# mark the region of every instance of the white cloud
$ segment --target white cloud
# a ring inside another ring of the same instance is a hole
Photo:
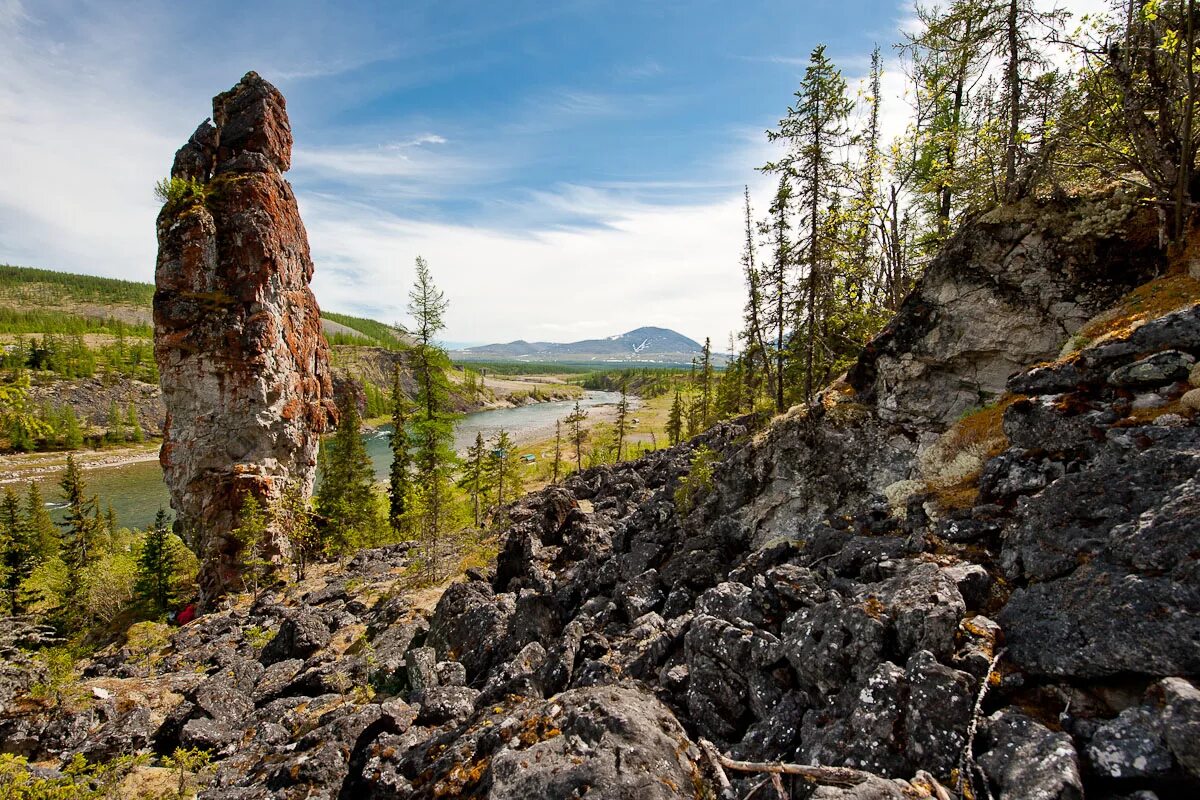
[[[738,325],[742,288],[737,259],[741,244],[739,197],[707,205],[658,207],[622,204],[605,207],[602,192],[569,189],[552,201],[569,207],[580,196],[587,214],[603,214],[605,228],[534,231],[525,235],[508,235],[490,230],[406,220],[390,214],[347,205],[327,197],[300,198],[317,265],[314,286],[325,308],[359,309],[385,320],[403,320],[415,255],[423,255],[450,301],[446,338],[458,340],[571,340],[615,334],[643,325],[668,326],[697,339],[708,335],[722,344]]]

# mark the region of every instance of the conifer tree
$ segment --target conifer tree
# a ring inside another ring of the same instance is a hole
[[[126,421],[126,425],[129,431],[129,438],[135,443],[140,443],[144,442],[145,438],[144,430],[141,426],[137,411],[134,405],[130,403],[127,408]]]
[[[18,496],[11,487],[6,487],[3,499],[0,503],[0,575],[9,613],[21,614],[20,586],[33,570],[37,562],[32,532],[27,519],[22,513]]]
[[[238,553],[240,572],[245,590],[250,592],[254,601],[258,600],[260,591],[268,582],[275,569],[267,551],[269,546],[269,533],[274,517],[273,510],[263,506],[253,493],[247,493],[243,499],[239,517],[239,526],[232,533],[241,546]]]
[[[577,400],[571,413],[563,420],[567,427],[575,450],[577,470],[582,470],[583,447],[588,435],[587,431],[583,424],[588,415],[587,411],[582,409],[578,400]]]
[[[62,554],[68,573],[67,596],[68,605],[74,605],[79,601],[83,586],[84,571],[91,563],[94,556],[95,541],[99,532],[97,501],[94,496],[89,496],[81,471],[72,454],[68,454],[67,464],[60,485],[66,505],[63,523]]]
[[[769,209],[769,222],[764,225],[764,231],[769,237],[772,249],[772,260],[764,267],[765,289],[767,293],[767,310],[765,323],[775,336],[772,351],[774,363],[774,383],[772,394],[777,414],[785,411],[785,366],[788,354],[785,348],[785,338],[789,321],[790,291],[789,287],[793,248],[789,238],[790,223],[789,219],[792,190],[786,173],[781,175],[775,196]]]
[[[417,384],[417,414],[413,424],[415,482],[421,505],[420,526],[426,550],[430,578],[438,579],[441,541],[453,519],[450,481],[456,462],[453,446],[453,427],[456,416],[449,407],[449,383],[445,372],[450,366],[449,358],[434,339],[444,327],[444,314],[448,304],[442,291],[436,287],[427,264],[421,256],[416,258],[416,278],[410,291],[408,309],[415,323],[414,374]]]
[[[555,443],[552,472],[552,483],[557,484],[560,474],[562,457],[561,450],[561,443],[562,437],[561,433],[562,419],[556,420],[556,428]]]
[[[622,373],[620,388],[620,397],[617,407],[617,414],[615,422],[616,452],[616,461],[620,462],[623,458],[623,447],[628,425],[629,402],[628,395],[628,373]]]
[[[747,301],[744,312],[745,327],[741,335],[746,344],[747,363],[745,379],[751,399],[758,395],[760,382],[771,386],[771,366],[765,339],[765,314],[762,284],[763,276],[756,263],[756,257],[753,220],[748,185],[744,189],[744,208],[745,240],[742,253],[742,266],[747,289]]]
[[[389,522],[394,533],[399,535],[406,527],[411,493],[411,460],[407,428],[407,411],[408,401],[402,391],[399,365],[395,365],[393,372],[393,380],[391,398],[393,430],[390,441],[392,460],[389,476]]]
[[[25,518],[30,537],[31,547],[36,563],[41,563],[57,555],[60,547],[60,533],[47,510],[41,490],[37,482],[30,482],[26,498],[25,511]]]
[[[522,480],[519,456],[512,438],[505,429],[501,428],[496,432],[488,462],[489,485],[494,486],[496,491],[496,508],[501,509],[506,501],[510,501],[520,494]]]
[[[342,551],[352,544],[373,541],[378,533],[379,522],[373,487],[375,478],[373,465],[365,449],[360,432],[361,422],[357,398],[352,391],[345,391],[338,397],[339,419],[334,435],[322,442],[319,460],[321,471],[321,481],[315,496],[318,511],[327,522],[327,541],[336,548]]]
[[[280,497],[276,521],[284,537],[290,545],[291,559],[295,581],[305,581],[308,564],[319,554],[321,546],[320,535],[307,499],[299,483],[290,483]]]
[[[116,402],[112,402],[110,406],[105,437],[109,443],[116,444],[125,442],[127,438],[125,428],[125,419],[117,406]]]
[[[713,424],[713,401],[714,387],[710,337],[706,337],[702,350],[699,375],[700,393],[699,419],[701,428],[706,429]]]
[[[76,450],[83,447],[84,439],[77,416],[72,406],[64,403],[62,414],[63,446],[69,450]]]
[[[669,442],[671,446],[679,444],[683,437],[684,421],[684,402],[680,388],[676,384],[674,399],[670,410],[666,427]]]
[[[468,450],[463,465],[463,471],[458,485],[467,492],[472,504],[474,524],[477,529],[482,527],[482,508],[485,500],[488,487],[488,452],[481,432],[477,432],[475,442]]]
[[[174,598],[174,575],[177,559],[175,543],[170,534],[167,512],[160,508],[150,529],[146,531],[145,537],[138,560],[134,591],[136,596],[157,612],[163,612],[172,605]]]

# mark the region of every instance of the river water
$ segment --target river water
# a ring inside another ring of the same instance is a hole
[[[159,508],[169,509],[169,496],[157,460],[94,468],[83,471],[89,493],[99,496],[102,511],[111,503],[122,527],[143,528],[151,524]],[[518,443],[544,440],[554,435],[556,421],[570,413],[575,401],[558,401],[511,408],[488,410],[467,415],[459,421],[455,431],[455,449],[461,454],[474,443],[477,433],[482,433],[486,440],[503,427]],[[392,425],[388,425],[364,433],[364,442],[378,479],[386,480],[391,461],[389,442]],[[619,398],[618,393],[589,391],[580,400],[581,407],[588,408],[615,404]],[[43,481],[42,489],[48,501],[57,501],[60,495],[55,476]]]

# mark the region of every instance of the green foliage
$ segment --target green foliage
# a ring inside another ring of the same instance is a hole
[[[274,566],[270,557],[271,542],[269,537],[273,514],[271,508],[265,508],[253,493],[247,493],[243,500],[239,516],[239,526],[232,533],[240,545],[239,554],[239,564],[244,587],[257,600],[260,589],[268,583],[274,571]]]
[[[300,485],[293,483],[286,488],[280,500],[277,520],[283,535],[290,545],[295,579],[302,582],[305,578],[308,564],[320,554],[322,541],[312,512]]]
[[[399,366],[394,369],[391,398],[392,432],[390,438],[390,448],[393,455],[389,473],[389,523],[394,534],[399,537],[406,531],[412,490],[412,463],[407,426],[409,411],[409,402],[402,390]]]
[[[68,607],[77,607],[84,589],[83,577],[85,569],[90,565],[96,538],[99,532],[96,510],[97,498],[89,494],[80,469],[72,455],[68,454],[67,464],[60,483],[63,497],[67,505],[63,520],[62,559],[68,570],[68,586],[65,600]],[[75,625],[79,624],[79,617],[72,616]]]
[[[408,309],[414,321],[414,334],[417,340],[413,352],[412,368],[417,385],[416,410],[412,426],[413,463],[415,472],[413,517],[423,545],[427,577],[435,582],[440,576],[443,539],[454,526],[457,511],[454,507],[451,480],[457,461],[453,448],[454,423],[458,416],[450,409],[447,371],[451,368],[447,354],[435,341],[444,326],[444,315],[447,305],[443,292],[436,287],[426,261],[418,256],[416,260],[416,278],[410,291]]]
[[[516,498],[523,491],[523,479],[519,452],[507,431],[501,427],[492,440],[486,463],[486,486],[495,489],[495,506],[498,511],[508,502]]]
[[[164,210],[170,213],[178,213],[197,204],[203,204],[207,199],[211,191],[210,186],[194,178],[168,177],[156,182],[154,189],[156,198],[164,204]]]
[[[322,539],[325,547],[334,552],[347,552],[355,542],[377,541],[384,527],[374,492],[374,469],[361,438],[361,421],[356,398],[348,391],[339,398],[339,421],[334,435],[322,441],[318,461],[320,480],[315,499],[317,512],[323,519]]]
[[[579,401],[577,400],[572,411],[562,422],[567,427],[569,438],[573,444],[575,452],[576,468],[583,469],[584,446],[589,434],[583,423],[588,416],[588,412],[581,408]]]
[[[152,527],[146,532],[137,560],[136,578],[133,589],[136,595],[153,611],[164,612],[172,605],[175,599],[176,546],[169,530],[169,523],[166,511],[160,507]]]
[[[717,454],[705,445],[701,445],[693,451],[689,473],[680,482],[674,494],[674,499],[677,511],[680,516],[687,516],[713,488],[714,465],[717,459]]]
[[[122,782],[134,767],[144,764],[148,758],[144,756],[121,756],[103,763],[91,763],[78,753],[58,774],[48,775],[43,771],[33,771],[26,757],[0,753],[0,798],[11,800],[117,800]]]
[[[193,797],[201,784],[198,777],[209,770],[212,764],[212,753],[198,748],[187,748],[177,747],[170,756],[162,758],[162,766],[175,772],[177,781],[176,794],[177,800]]]

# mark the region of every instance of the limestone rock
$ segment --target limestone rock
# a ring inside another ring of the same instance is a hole
[[[202,564],[199,582],[203,603],[241,586],[236,560],[240,545],[232,536],[244,498],[252,494],[265,505],[275,501],[289,485],[311,493],[319,435],[334,414],[328,348],[321,331],[319,310],[309,286],[314,268],[294,195],[281,173],[290,166],[291,133],[282,94],[255,73],[249,73],[232,89],[214,98],[212,124],[204,123],[177,154],[171,177],[194,184],[164,205],[157,222],[159,248],[154,302],[155,346],[167,419],[160,458],[180,528],[193,539]],[[267,548],[283,556],[287,544],[273,531]]]

